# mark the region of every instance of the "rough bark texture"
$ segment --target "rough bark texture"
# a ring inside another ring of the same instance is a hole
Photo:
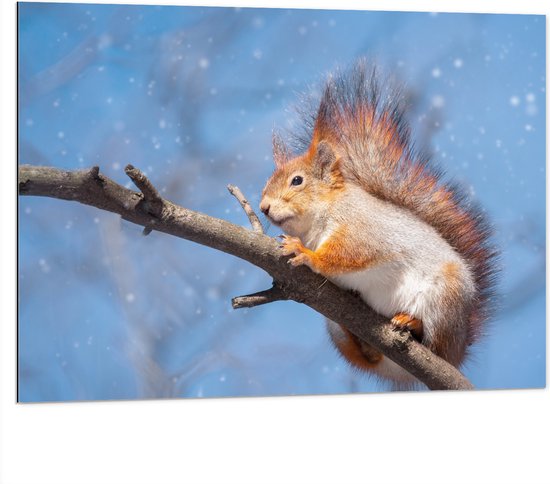
[[[257,231],[248,230],[219,219],[186,209],[161,198],[147,179],[134,167],[127,167],[127,173],[144,193],[139,193],[125,188],[99,173],[97,166],[85,171],[66,171],[55,168],[24,165],[19,167],[19,195],[43,196],[75,201],[119,214],[124,219],[144,227],[147,231],[156,230],[214,248],[248,261],[269,273],[275,281],[275,292],[265,291],[258,294],[233,300],[235,307],[248,307],[276,300],[289,299],[306,304],[328,318],[337,321],[357,336],[381,351],[385,355],[404,368],[431,389],[472,389],[472,385],[458,370],[417,342],[409,333],[395,330],[387,319],[378,314],[355,295],[339,288],[304,266],[293,268],[287,263],[288,257],[281,255],[278,241]]]

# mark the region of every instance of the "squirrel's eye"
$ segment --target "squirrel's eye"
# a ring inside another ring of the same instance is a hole
[[[299,176],[296,176],[292,179],[291,184],[291,185],[296,186],[302,184],[303,180],[303,177]]]

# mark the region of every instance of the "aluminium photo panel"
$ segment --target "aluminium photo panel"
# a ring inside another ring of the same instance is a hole
[[[544,388],[546,379],[545,315],[546,41],[545,16],[535,15],[444,13],[74,4],[21,2],[18,7],[18,162],[20,169],[18,208],[18,402],[311,395],[385,392],[397,389],[426,390],[425,384],[398,386],[353,367],[334,349],[322,314],[302,303],[282,301],[234,310],[232,298],[271,288],[272,276],[241,258],[153,229],[146,229],[107,210],[55,197],[72,186],[67,177],[42,194],[37,166],[87,174],[97,184],[108,178],[129,190],[140,191],[124,171],[129,163],[146,175],[160,197],[188,209],[250,229],[249,219],[226,185],[238,186],[272,238],[283,233],[273,202],[262,206],[264,185],[274,172],[274,160],[300,155],[315,138],[341,147],[336,111],[355,119],[362,114],[344,108],[354,105],[352,87],[372,95],[374,69],[379,89],[378,102],[365,104],[376,121],[366,136],[383,154],[380,164],[412,152],[443,173],[442,178],[467,197],[462,206],[486,219],[493,229],[489,245],[499,252],[498,258],[471,257],[465,266],[475,275],[483,269],[474,261],[488,261],[487,273],[498,272],[490,316],[473,343],[460,370],[476,389]],[[326,130],[302,112],[316,113],[326,82],[333,82],[332,128]],[[325,159],[318,143],[310,154],[334,166],[347,161],[330,150]],[[476,225],[462,225],[462,239],[477,244]],[[400,192],[384,185],[384,203],[395,203]],[[290,185],[308,190],[301,174],[293,174]],[[365,228],[348,214],[350,233]],[[367,75],[362,85],[353,75],[359,64]],[[416,339],[433,337],[427,321]],[[470,303],[475,306],[480,298],[477,278]],[[414,298],[427,294],[420,276]],[[408,179],[411,193],[421,195],[421,186]],[[404,177],[396,173],[392,180],[401,188]],[[274,131],[284,140],[271,145]],[[464,242],[447,249],[459,253]],[[155,215],[154,202],[145,207]]]

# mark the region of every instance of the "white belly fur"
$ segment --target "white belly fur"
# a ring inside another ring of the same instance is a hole
[[[308,248],[315,251],[345,222],[353,218],[356,226],[351,242],[358,251],[368,255],[374,249],[393,259],[370,268],[329,277],[338,286],[358,292],[364,301],[376,311],[389,319],[401,312],[422,320],[425,341],[428,345],[441,330],[438,325],[447,324],[447,331],[453,334],[465,334],[449,314],[449,299],[448,268],[452,267],[452,291],[460,293],[460,300],[465,304],[475,296],[475,283],[470,270],[462,258],[436,230],[406,210],[375,198],[358,187],[349,186],[339,204],[327,208],[328,214],[322,213],[317,221],[310,226],[306,233],[298,234]],[[372,370],[382,377],[405,384],[416,381],[411,375],[386,357]],[[459,353],[461,342],[458,337],[456,344]]]
[[[426,321],[424,330],[429,331],[426,325],[430,325],[429,317],[426,310],[427,301],[431,299],[430,293],[438,289],[430,286],[430,281],[419,277],[412,270],[407,271],[398,263],[388,263],[378,267],[337,276],[332,278],[335,283],[342,287],[358,291],[361,297],[377,312],[389,318],[400,312],[407,313]],[[409,389],[418,382],[412,375],[388,358],[383,358],[374,371],[377,375],[385,380],[392,381],[394,389]]]
[[[408,267],[398,262],[390,262],[368,269],[336,276],[331,279],[339,286],[357,291],[360,295],[374,310],[388,318],[392,318],[398,313],[405,313],[422,320],[426,336],[430,336],[434,321],[437,316],[437,311],[442,289],[441,285],[433,275],[419,272],[418,268]]]

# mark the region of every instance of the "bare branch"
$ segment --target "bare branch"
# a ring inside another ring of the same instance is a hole
[[[227,187],[229,191],[239,202],[248,217],[254,231],[258,233],[264,233],[264,230],[260,221],[258,217],[252,208],[248,201],[244,196],[238,187],[233,185],[228,185]]]
[[[156,189],[147,177],[138,169],[129,164],[125,168],[125,172],[143,194],[145,202],[147,202],[148,206],[147,208],[150,213],[158,217],[162,211],[163,201]]]
[[[291,298],[281,288],[278,284],[274,283],[272,288],[249,295],[236,297],[232,299],[232,305],[233,309],[249,308],[281,300],[287,300]]]
[[[386,318],[378,314],[356,295],[338,287],[303,266],[294,268],[287,263],[288,258],[281,254],[278,241],[263,234],[248,230],[219,219],[189,210],[162,199],[163,208],[159,216],[152,215],[143,204],[143,196],[116,183],[98,172],[96,177],[90,176],[91,170],[79,171],[66,171],[54,168],[23,165],[19,167],[19,195],[43,196],[76,201],[118,214],[124,219],[145,227],[155,226],[155,230],[186,239],[219,250],[246,260],[268,272],[283,288],[290,299],[306,304],[326,317],[337,322],[368,343],[408,371],[431,389],[472,389],[472,385],[457,369],[416,341],[409,333],[396,330]]]
[[[99,179],[99,166],[95,166],[91,167],[88,173],[88,174],[92,179],[97,180]]]

